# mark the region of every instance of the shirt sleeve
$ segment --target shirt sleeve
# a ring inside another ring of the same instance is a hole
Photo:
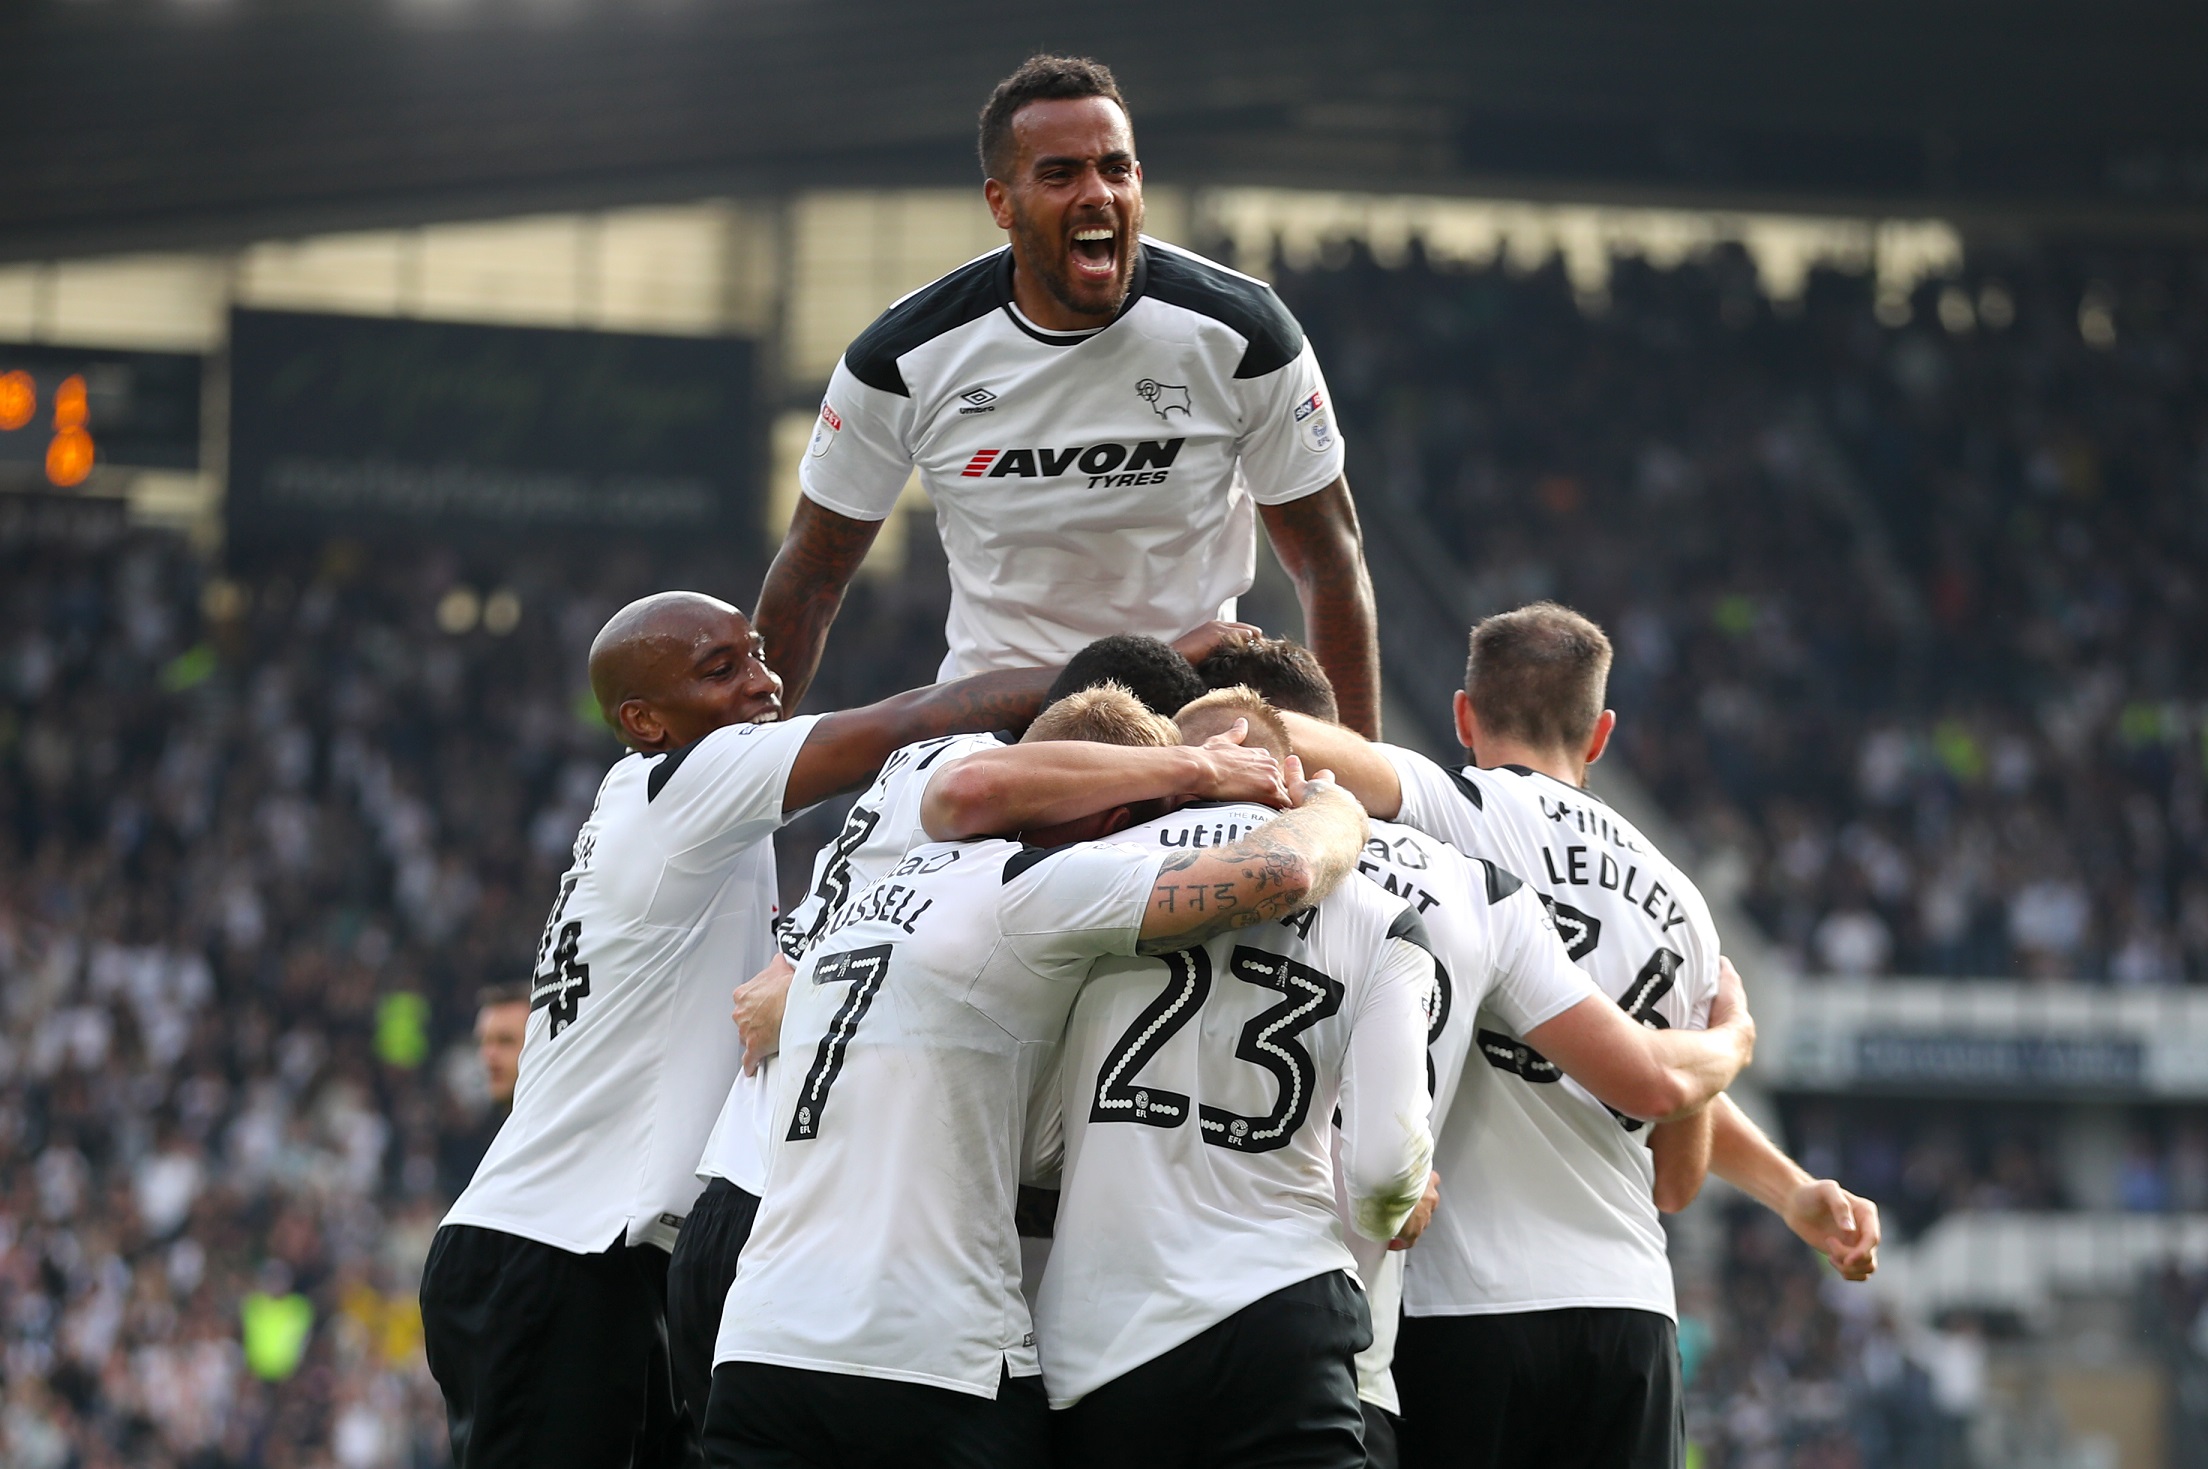
[[[878,521],[888,517],[910,476],[914,461],[910,446],[914,400],[861,383],[840,359],[833,373],[799,471],[800,488],[807,497],[837,513],[859,520]]]
[[[1608,1000],[1585,973],[1572,961],[1556,929],[1554,918],[1530,886],[1522,885],[1490,910],[1494,948],[1494,982],[1483,1001],[1519,1038],[1588,998]]]
[[[1469,803],[1460,785],[1460,778],[1430,758],[1406,748],[1382,743],[1373,748],[1391,763],[1398,776],[1402,799],[1396,820],[1452,845],[1468,855],[1479,855],[1481,845],[1476,839]]]
[[[1133,956],[1158,872],[1167,854],[1161,850],[1121,843],[1079,843],[1037,856],[1026,851],[1008,863],[999,919],[1005,939],[1028,967],[1045,976],[1080,978],[1099,956]]]
[[[708,862],[725,853],[730,855],[770,835],[782,824],[789,775],[819,716],[806,716],[772,723],[723,726],[683,749],[659,758],[647,778],[647,803],[668,826],[670,852],[701,852]]]
[[[1252,496],[1260,504],[1275,505],[1295,500],[1324,488],[1343,473],[1344,447],[1325,382],[1308,338],[1295,360],[1267,375],[1235,382],[1241,401],[1243,430],[1236,449]]]
[[[1394,1236],[1421,1200],[1430,1173],[1433,1147],[1426,1070],[1427,1003],[1436,979],[1433,958],[1427,951],[1402,938],[1386,939],[1378,974],[1353,1019],[1344,1063],[1341,1090],[1341,1158],[1351,1226],[1365,1238],[1382,1242]]]

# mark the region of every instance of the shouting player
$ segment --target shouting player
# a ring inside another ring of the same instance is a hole
[[[1198,855],[1086,841],[1058,847],[998,841],[923,844],[846,907],[805,960],[790,990],[768,1191],[724,1316],[705,1437],[709,1463],[728,1466],[1029,1465],[1047,1462],[1048,1430],[1013,1221],[1015,1188],[1033,1144],[1028,1116],[1051,1082],[1068,1008],[1097,957],[1185,948],[1223,930],[1276,920],[1321,897],[1352,867],[1364,820],[1354,801],[1289,769],[1293,808],[1236,841]],[[1120,695],[1094,690],[1059,703],[1027,735],[1040,742],[1073,731],[1088,708],[1116,699],[1156,727],[1146,743],[1173,743],[1174,728]],[[1038,844],[1102,835],[1138,813],[1122,809],[1027,835]]]
[[[995,673],[906,693],[860,710],[780,721],[780,681],[762,659],[758,638],[737,608],[697,593],[665,593],[630,604],[610,619],[590,649],[590,682],[606,719],[635,752],[612,766],[577,840],[540,944],[512,1113],[434,1239],[421,1286],[427,1360],[446,1398],[456,1466],[599,1466],[676,1463],[691,1433],[672,1389],[663,1318],[667,1252],[699,1187],[694,1171],[714,1110],[739,1070],[736,1037],[724,1018],[728,979],[765,961],[774,882],[770,836],[788,814],[869,780],[892,750],[929,735],[1018,724],[1034,714],[1050,675],[1044,670]]]
[[[1257,518],[1298,589],[1307,627],[1352,728],[1377,736],[1379,665],[1372,594],[1327,386],[1299,325],[1266,284],[1143,236],[1143,179],[1126,106],[1108,69],[1088,60],[1038,55],[998,86],[981,115],[979,146],[988,206],[1010,243],[898,301],[848,347],[831,378],[801,474],[798,508],[760,594],[759,626],[796,707],[810,681],[848,583],[915,468],[935,506],[953,584],[944,675],[1061,662],[1093,637],[1125,631],[1172,638],[1231,609],[1252,583]]]

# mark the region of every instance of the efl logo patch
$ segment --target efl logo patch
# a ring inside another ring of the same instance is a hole
[[[842,429],[843,421],[830,404],[824,400],[808,448],[809,455],[816,458],[825,455],[832,446],[836,435]]]
[[[1312,453],[1325,453],[1334,447],[1337,442],[1328,407],[1322,393],[1315,391],[1293,409],[1293,417],[1301,443]]]

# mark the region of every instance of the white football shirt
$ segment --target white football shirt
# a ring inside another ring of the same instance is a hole
[[[741,1047],[726,1008],[731,979],[755,972],[770,957],[774,873],[771,835],[782,822],[789,773],[817,718],[724,727],[669,755],[630,755],[613,765],[579,834],[540,944],[513,1110],[444,1222],[490,1228],[579,1253],[598,1253],[621,1241],[669,1246],[701,1187],[694,1169],[712,1119],[709,1099],[724,1094],[740,1070]]]
[[[1289,919],[1232,931],[1173,955],[1099,961],[1073,1010],[1062,1065],[1063,1181],[1053,1246],[1039,1294],[1038,1330],[1050,1404],[1063,1408],[1275,1291],[1333,1270],[1355,1270],[1336,1203],[1331,1119],[1341,1111],[1341,1173],[1350,1219],[1367,1238],[1389,1239],[1424,1193],[1431,1153],[1424,1048],[1436,974],[1409,908],[1368,883],[1346,882],[1319,904]],[[1275,814],[1258,806],[1203,804],[1118,835],[1165,853],[1234,841]]]
[[[994,1398],[1003,1374],[1034,1376],[1038,1367],[1014,1219],[1016,1189],[1028,1165],[1031,1120],[1054,1071],[1067,1013],[1090,965],[1103,953],[1133,954],[1162,856],[1155,848],[1100,843],[1046,850],[989,841],[921,845],[838,913],[797,971],[785,1012],[772,1161],[763,1202],[724,1310],[714,1357],[921,1383]]]
[[[1452,1169],[1450,1127],[1477,1127],[1480,1121],[1452,1107],[1483,1013],[1520,1035],[1599,993],[1571,961],[1544,906],[1532,889],[1493,862],[1466,856],[1447,843],[1407,825],[1375,820],[1359,865],[1359,872],[1386,892],[1408,902],[1424,925],[1426,940],[1442,979],[1428,1023],[1428,1077],[1432,1092],[1437,1164],[1449,1192]],[[1368,1284],[1375,1313],[1373,1345],[1358,1358],[1360,1396],[1393,1412],[1400,1411],[1392,1377],[1395,1309],[1402,1299],[1405,1254],[1352,1235],[1348,1243]],[[1408,1254],[1414,1257],[1435,1237],[1430,1229]],[[1481,1188],[1477,1181],[1458,1186],[1460,1190]]]
[[[1480,1314],[1574,1307],[1625,1307],[1675,1316],[1673,1281],[1653,1194],[1654,1169],[1643,1124],[1617,1116],[1524,1043],[1521,1028],[1491,1007],[1479,1017],[1475,1048],[1486,1065],[1466,1064],[1440,1140],[1443,1203],[1407,1265],[1404,1306],[1408,1315]],[[1410,751],[1382,745],[1403,783],[1401,820],[1525,878],[1548,906],[1568,953],[1597,986],[1643,1023],[1661,1028],[1705,1026],[1716,987],[1717,935],[1699,891],[1625,819],[1585,791],[1522,768],[1448,770]]]
[[[1302,330],[1268,285],[1176,247],[1142,239],[1126,304],[1102,330],[1068,334],[1037,329],[1013,305],[1010,248],[976,259],[894,304],[849,347],[832,375],[799,480],[804,494],[832,511],[866,521],[887,517],[914,468],[935,507],[953,585],[942,679],[988,669],[1056,665],[1101,635],[1138,632],[1169,640],[1231,610],[1253,581],[1256,503],[1281,504],[1322,489],[1342,473],[1343,448],[1319,367]]]
[[[919,813],[926,786],[935,771],[969,753],[999,747],[1003,742],[994,734],[960,734],[918,742],[894,751],[872,785],[855,801],[835,841],[817,853],[811,882],[800,904],[774,922],[775,941],[792,964],[799,961],[842,906],[894,866],[911,846],[928,841]],[[764,1190],[771,1143],[775,1057],[770,1056],[749,1076],[740,1075],[732,1085],[696,1169],[701,1179],[723,1178],[757,1196]],[[730,985],[758,971],[738,970]]]

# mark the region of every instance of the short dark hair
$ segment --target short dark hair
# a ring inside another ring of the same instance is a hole
[[[1578,751],[1591,736],[1602,711],[1613,649],[1599,625],[1571,608],[1547,600],[1484,619],[1472,627],[1464,688],[1484,730],[1546,750]]]
[[[1329,677],[1310,650],[1290,638],[1256,637],[1225,641],[1196,669],[1207,685],[1214,689],[1242,686],[1253,690],[1276,709],[1294,712],[1329,723],[1338,723],[1338,705]]]
[[[1170,718],[1173,712],[1205,693],[1208,685],[1177,650],[1155,638],[1121,633],[1096,640],[1077,652],[1050,687],[1045,701],[1046,705],[1078,691],[1109,682],[1128,690],[1150,710]]]
[[[513,982],[485,986],[478,989],[475,999],[477,1010],[514,1003],[528,1003],[532,997],[530,984],[523,982]]]
[[[979,116],[978,153],[985,177],[1005,180],[1013,164],[1012,122],[1017,113],[1032,102],[1103,96],[1129,112],[1110,69],[1092,59],[1037,53],[996,86]]]

